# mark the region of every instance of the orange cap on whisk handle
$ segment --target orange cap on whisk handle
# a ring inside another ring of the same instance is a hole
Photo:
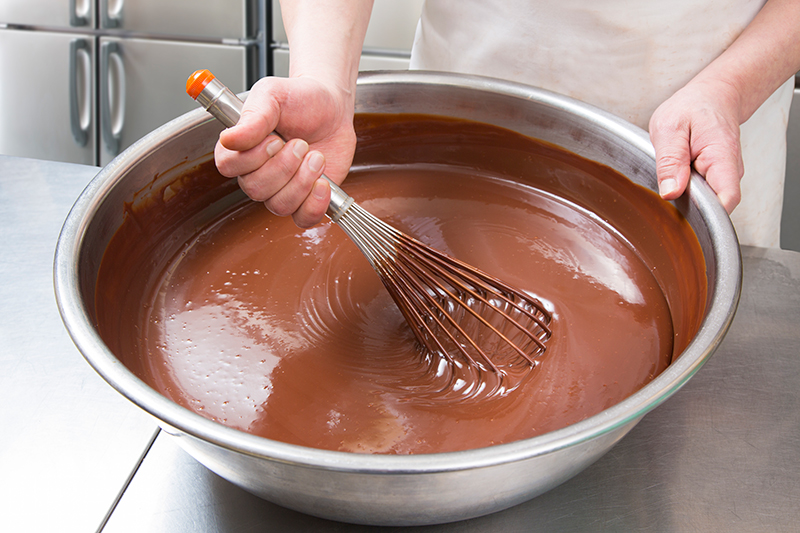
[[[186,91],[189,96],[196,100],[202,91],[215,77],[208,69],[202,69],[194,72],[188,79],[186,85]]]
[[[208,69],[196,70],[187,80],[186,91],[193,99],[227,127],[232,127],[237,123],[241,114],[243,103],[233,92],[220,82],[216,78]]]

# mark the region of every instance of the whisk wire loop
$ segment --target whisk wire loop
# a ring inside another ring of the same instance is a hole
[[[425,265],[428,269],[450,282],[453,287],[457,287],[487,306],[496,307],[483,294],[491,294],[500,299],[505,304],[512,307],[533,321],[549,335],[550,329],[541,316],[530,312],[527,308],[520,305],[514,295],[518,292],[499,281],[455,259],[428,247],[416,240],[405,235],[400,237],[408,247],[410,253],[416,261]],[[521,324],[510,315],[504,313],[508,319],[543,350],[545,346],[541,339],[530,330]],[[479,314],[475,312],[474,308],[465,304],[463,296],[459,295],[456,299],[463,304],[469,312]],[[485,279],[490,279],[495,286],[487,284]],[[416,268],[413,262],[407,262],[412,268]],[[425,271],[419,270],[420,275],[427,275]],[[430,283],[437,283],[434,279],[430,278]],[[482,316],[476,317],[483,320]],[[524,352],[524,357],[529,358]]]
[[[509,351],[520,357],[530,366],[536,366],[535,357],[544,352],[544,343],[551,334],[549,326],[550,316],[539,302],[476,269],[433,249],[393,228],[354,202],[345,212],[339,213],[336,221],[365,255],[398,306],[420,343],[431,352],[438,353],[453,362],[452,351],[460,353],[468,363],[495,373],[503,373],[483,346],[497,347],[509,359]],[[506,333],[509,329],[526,340],[520,343],[513,341]],[[496,337],[500,344],[486,342],[490,336]],[[496,317],[493,322],[487,316]]]
[[[458,348],[471,364],[478,364],[448,331],[437,314],[426,313],[424,317],[418,309],[429,309],[431,301],[439,310],[441,315],[446,315],[445,310],[426,293],[421,292],[417,283],[403,270],[397,268],[396,260],[398,256],[396,246],[398,231],[372,215],[356,204],[345,213],[341,213],[337,222],[367,258],[401,311],[405,319],[411,326],[416,338],[431,352],[442,354],[452,362],[452,356],[439,340],[436,334],[431,328],[428,321],[433,320],[440,330],[450,337],[451,343]],[[492,369],[497,372],[496,367],[487,359]]]

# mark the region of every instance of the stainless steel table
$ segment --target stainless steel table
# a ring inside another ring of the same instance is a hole
[[[249,495],[196,463],[148,418],[105,385],[83,361],[65,334],[53,302],[50,270],[57,231],[76,195],[98,169],[0,157],[1,306],[0,396],[4,408],[0,417],[0,524],[7,531],[62,531],[145,532],[216,531],[224,532],[387,531],[405,528],[373,528],[329,522],[289,511]],[[800,253],[744,247],[744,291],[736,319],[722,345],[705,367],[678,393],[647,416],[623,441],[587,470],[549,493],[501,513],[458,523],[409,529],[423,532],[548,531],[797,531],[800,526]]]
[[[59,230],[73,202],[99,168],[0,156],[0,363],[0,530],[10,532],[96,531],[101,526],[158,431],[154,420],[111,389],[84,361],[67,334],[56,307],[52,279],[53,258]]]

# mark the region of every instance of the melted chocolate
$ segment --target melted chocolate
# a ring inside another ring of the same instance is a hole
[[[531,437],[575,423],[623,400],[658,375],[683,348],[699,326],[706,296],[700,249],[687,224],[670,205],[611,170],[558,149],[497,128],[467,122],[402,116],[358,116],[359,148],[345,188],[363,207],[405,232],[540,298],[554,312],[553,335],[539,365],[512,390],[486,394],[485,377],[468,367],[455,367],[420,351],[407,324],[364,257],[338,227],[328,221],[305,231],[234,194],[208,161],[187,172],[183,185],[148,195],[154,200],[134,207],[106,251],[98,282],[97,314],[102,337],[129,368],[166,397],[213,420],[263,437],[312,447],[364,453],[427,453],[469,449]],[[218,208],[210,211],[191,194],[200,182],[220,190]],[[185,216],[176,224],[176,208]]]

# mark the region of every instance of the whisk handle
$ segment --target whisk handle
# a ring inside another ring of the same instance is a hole
[[[187,81],[187,93],[200,104],[203,108],[227,127],[235,126],[241,115],[243,104],[242,100],[221,82],[209,70],[198,70]],[[354,201],[340,186],[323,174],[321,177],[328,181],[331,189],[331,199],[326,214],[335,222],[344,214]],[[281,136],[276,131],[276,135]]]

